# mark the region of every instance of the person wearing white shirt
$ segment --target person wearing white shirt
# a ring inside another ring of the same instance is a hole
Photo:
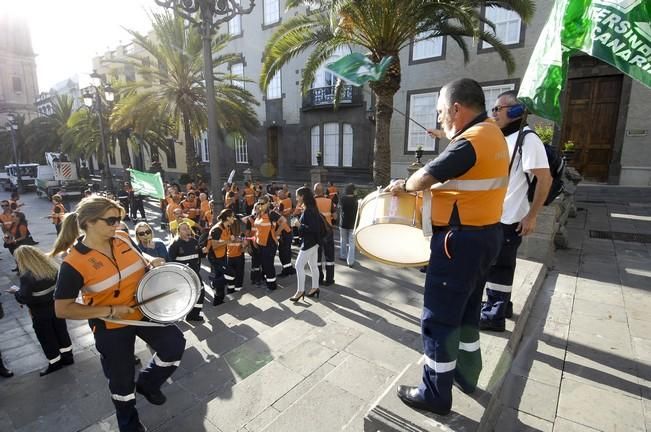
[[[500,254],[490,270],[486,286],[487,301],[482,305],[480,324],[480,330],[505,331],[505,318],[512,317],[511,293],[516,264],[517,250],[521,243],[522,237],[534,232],[538,213],[544,204],[552,182],[547,156],[542,141],[535,133],[526,133],[522,142],[522,152],[518,152],[514,155],[519,134],[531,129],[526,125],[520,133],[520,127],[525,107],[518,102],[516,91],[508,91],[499,95],[491,111],[496,124],[502,129],[507,141],[511,163],[509,179],[501,220],[504,235]],[[529,184],[527,175],[532,182],[534,177],[537,179],[537,186],[531,204],[528,199]]]

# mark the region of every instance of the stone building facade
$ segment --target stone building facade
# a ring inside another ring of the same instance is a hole
[[[11,15],[6,7],[0,10],[0,126],[4,126],[7,121],[7,113],[15,113],[25,116],[25,122],[29,122],[37,116],[35,103],[38,92],[38,85],[35,59],[36,55],[33,50],[30,33],[27,23],[24,19]]]
[[[251,166],[263,176],[302,181],[309,179],[309,170],[316,165],[316,156],[319,152],[333,182],[371,182],[372,171],[374,128],[373,96],[368,88],[345,87],[340,107],[334,111],[332,103],[334,77],[324,69],[320,70],[311,89],[305,95],[300,92],[301,72],[307,56],[299,55],[281,70],[264,95],[258,85],[261,68],[262,54],[265,43],[283,21],[297,13],[316,13],[308,9],[285,11],[285,0],[259,0],[251,14],[236,18],[219,29],[234,36],[224,52],[239,54],[239,60],[227,66],[232,73],[242,75],[253,82],[237,82],[254,94],[260,104],[256,109],[261,126],[256,132],[243,137],[227,137],[220,145],[221,172],[227,173],[234,168],[240,173]],[[495,23],[498,36],[509,45],[516,63],[515,73],[508,76],[503,62],[491,46],[467,40],[471,58],[465,65],[461,49],[449,38],[427,39],[422,35],[401,51],[402,86],[394,98],[395,110],[391,125],[392,177],[404,177],[418,147],[422,146],[425,152],[424,160],[435,157],[447,144],[446,140],[431,140],[411,118],[425,127],[437,127],[436,104],[440,89],[445,83],[462,76],[476,79],[484,87],[488,110],[500,92],[518,89],[534,47],[551,9],[552,2],[538,1],[535,16],[526,26],[513,12],[492,8],[481,12]],[[648,122],[650,110],[651,90],[596,59],[586,56],[573,59],[563,100],[564,122],[556,127],[554,143],[560,145],[570,139],[576,144],[577,152],[574,165],[589,180],[626,185],[651,185],[651,141]],[[94,61],[96,69],[111,73],[103,64],[111,56],[120,56],[120,48]],[[204,135],[198,141],[197,149],[203,160],[209,164],[207,142]],[[179,171],[184,169],[184,154],[178,150],[176,160]],[[332,56],[331,61],[349,52],[343,49]],[[529,123],[544,122],[534,116]],[[117,71],[126,77],[130,71]]]

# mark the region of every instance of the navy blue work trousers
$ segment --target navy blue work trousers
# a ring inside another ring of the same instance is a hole
[[[522,242],[522,238],[516,230],[518,223],[513,224],[501,224],[503,232],[503,239],[497,260],[491,268],[488,275],[486,286],[487,301],[481,312],[482,319],[501,321],[505,319],[506,312],[508,304],[511,300],[512,288],[517,259],[517,252],[519,247]]]
[[[479,347],[479,332],[478,328],[483,290],[490,267],[496,259],[502,239],[502,230],[498,225],[479,230],[459,230],[435,231],[430,243],[431,253],[426,276],[423,311],[421,321],[421,329],[426,363],[424,367],[422,382],[419,387],[423,399],[434,406],[443,409],[449,409],[452,404],[451,388],[455,379],[465,388],[475,388],[481,369],[481,353]]]
[[[115,329],[106,329],[103,320],[88,320],[94,334],[96,347],[101,356],[101,362],[104,374],[107,378],[120,432],[133,432],[138,430],[139,418],[136,406],[134,375],[134,346],[136,336],[143,340],[155,353],[147,366],[140,371],[137,381],[138,385],[146,392],[154,392],[159,390],[164,382],[169,378],[179,365],[185,348],[185,339],[180,329],[175,324],[162,327],[150,327],[128,326]]]

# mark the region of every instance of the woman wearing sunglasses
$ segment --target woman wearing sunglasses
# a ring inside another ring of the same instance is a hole
[[[180,363],[185,346],[185,340],[177,325],[147,326],[139,321],[145,321],[141,312],[133,306],[138,285],[145,273],[146,267],[163,265],[165,260],[138,253],[136,246],[127,234],[116,229],[125,212],[117,202],[101,196],[92,196],[82,200],[73,212],[65,218],[51,253],[52,257],[69,250],[60,268],[55,293],[55,310],[57,317],[68,319],[87,319],[95,337],[95,345],[101,356],[102,367],[107,378],[120,432],[144,431],[135,406],[137,392],[141,394],[152,404],[161,405],[167,400],[161,390],[161,386],[172,374]],[[134,345],[136,336],[146,342],[155,353],[148,365],[141,370],[134,384]],[[82,303],[75,302],[80,292],[82,296]],[[127,320],[131,322],[115,322],[111,320]]]
[[[169,257],[167,249],[164,243],[160,240],[154,238],[152,227],[146,222],[140,222],[136,224],[135,229],[136,240],[140,251],[150,256],[164,259],[166,262],[169,261]]]

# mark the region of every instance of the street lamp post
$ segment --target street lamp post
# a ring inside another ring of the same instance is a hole
[[[18,120],[16,114],[11,113],[7,115],[8,120],[8,124],[7,129],[11,135],[12,146],[17,179],[17,190],[19,194],[22,194],[23,190],[21,171],[21,166],[20,168],[19,162],[16,139],[16,132],[18,128]]]
[[[99,118],[99,127],[101,151],[101,159],[104,166],[102,182],[102,186],[106,189],[111,191],[113,190],[112,177],[110,170],[108,152],[104,127],[103,116],[103,110],[102,93],[107,103],[111,103],[114,99],[114,93],[110,85],[104,83],[100,74],[94,72],[90,75],[91,81],[91,85],[81,90],[85,106],[89,108],[95,108]]]
[[[223,204],[222,196],[219,192],[221,188],[221,174],[219,164],[219,150],[217,142],[217,121],[214,85],[212,54],[212,38],[220,24],[227,22],[237,15],[243,15],[251,13],[255,4],[255,0],[249,0],[249,6],[244,9],[241,5],[241,0],[154,0],[159,5],[173,10],[179,15],[200,29],[202,35],[204,72],[204,77],[206,84],[207,111],[208,123],[208,143],[210,163],[211,185],[214,200],[219,209]]]

